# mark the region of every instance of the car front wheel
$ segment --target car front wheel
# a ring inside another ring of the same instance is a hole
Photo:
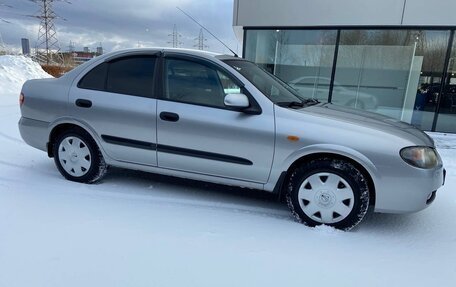
[[[101,179],[106,172],[107,166],[99,149],[96,143],[88,133],[80,129],[75,128],[64,132],[59,135],[56,140],[53,147],[53,152],[56,166],[62,175],[67,179],[73,181],[87,183],[93,183]]]
[[[368,210],[369,204],[369,189],[366,177],[357,167],[350,162],[340,159],[322,158],[309,161],[296,168],[292,173],[288,181],[286,197],[289,208],[297,220],[311,227],[324,224],[343,230],[349,230],[356,226],[364,217]]]

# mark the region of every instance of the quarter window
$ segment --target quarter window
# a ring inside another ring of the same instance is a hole
[[[196,104],[214,107],[225,108],[224,103],[224,98],[227,93],[239,93],[241,89],[227,76],[222,72],[202,64],[190,61],[177,59],[166,59],[166,92],[165,97],[170,100],[187,103]]]
[[[223,86],[224,94],[230,94],[241,93],[241,89],[238,85],[234,83],[232,79],[227,76],[223,73],[219,71],[218,70],[218,75],[220,79],[222,86]]]

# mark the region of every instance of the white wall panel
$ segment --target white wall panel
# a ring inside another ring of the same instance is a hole
[[[404,12],[403,25],[429,25],[456,26],[456,0],[407,0],[406,7]]]
[[[235,14],[233,18],[234,22],[234,26],[316,26],[339,25],[401,25],[404,0],[235,0],[234,9]]]

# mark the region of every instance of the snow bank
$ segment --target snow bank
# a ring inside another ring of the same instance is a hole
[[[43,70],[39,64],[24,56],[7,55],[5,56],[0,56],[0,97],[3,101],[5,97],[11,97],[12,94],[15,97],[19,95],[22,86],[24,82],[31,79],[46,78],[52,77]]]

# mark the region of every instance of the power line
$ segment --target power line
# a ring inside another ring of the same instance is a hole
[[[14,8],[13,7],[13,6],[2,3],[0,3],[0,7]],[[7,23],[7,24],[11,24],[11,22],[1,17],[0,18],[0,22]]]
[[[176,8],[189,18],[199,26],[207,32],[212,36],[224,46],[231,52],[232,52],[235,57],[238,57],[238,55],[228,46],[221,40],[205,27],[201,24],[193,17],[183,10],[181,8],[177,7]]]
[[[13,6],[7,4],[1,3],[0,2],[0,7],[14,8],[13,7]]]

